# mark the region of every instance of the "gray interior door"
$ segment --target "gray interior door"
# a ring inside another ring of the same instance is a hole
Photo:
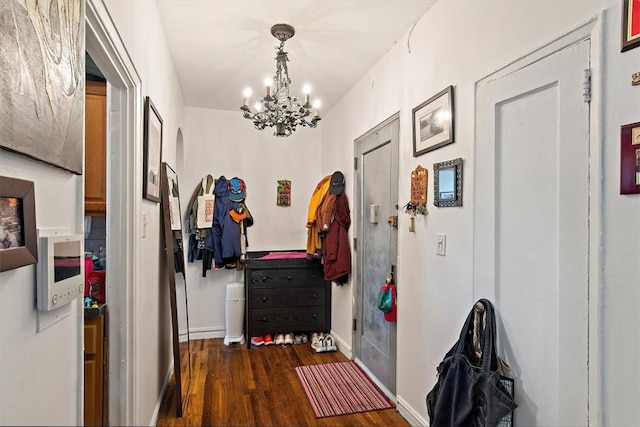
[[[377,296],[379,289],[390,275],[397,262],[397,227],[387,224],[387,218],[398,215],[398,151],[399,121],[396,115],[356,140],[356,218],[358,218],[356,256],[357,260],[356,289],[356,327],[354,333],[354,351],[357,361],[389,395],[395,395],[396,387],[396,324],[385,320],[383,314],[377,307]]]

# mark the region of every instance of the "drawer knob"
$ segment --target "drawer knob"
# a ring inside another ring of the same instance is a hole
[[[315,319],[317,318],[317,316],[314,312],[314,314],[312,314],[312,318]]]
[[[264,322],[267,322],[268,318],[267,320],[267,317],[263,317],[261,320]]]
[[[317,295],[316,294],[312,294],[312,298],[315,299],[317,298]]]
[[[262,297],[262,301],[265,302],[267,301],[267,297]]]
[[[290,282],[292,279],[292,278],[289,274],[288,279]]]
[[[262,282],[266,282],[266,276],[262,276],[261,280],[262,278]]]

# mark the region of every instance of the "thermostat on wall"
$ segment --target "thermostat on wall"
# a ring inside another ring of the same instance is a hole
[[[38,246],[39,260],[37,270],[37,306],[40,311],[50,311],[64,306],[83,294],[84,288],[84,265],[83,258],[84,244],[83,235],[56,235],[39,237]]]

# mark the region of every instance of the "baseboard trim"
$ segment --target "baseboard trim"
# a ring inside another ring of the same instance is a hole
[[[339,351],[343,353],[348,359],[352,359],[352,350],[351,346],[346,343],[341,337],[332,330],[331,333],[337,345]]]
[[[158,425],[157,423],[162,402],[167,390],[171,377],[173,374],[173,369],[174,365],[172,360],[167,373],[162,387],[155,406],[152,415],[149,425],[150,427]]]
[[[203,327],[201,328],[189,328],[189,335],[190,339],[203,339],[220,338],[224,338],[226,333],[226,327]]]
[[[397,404],[396,408],[399,413],[413,426],[429,426],[429,422],[425,419],[412,407],[401,397],[399,395],[397,398]]]

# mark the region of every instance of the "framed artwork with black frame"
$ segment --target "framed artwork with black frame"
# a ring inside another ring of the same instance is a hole
[[[160,201],[160,173],[162,146],[163,128],[163,121],[161,117],[148,95],[145,99],[144,116],[144,140],[143,163],[143,198],[159,203]]]
[[[631,49],[640,46],[640,0],[623,0],[622,21],[622,40],[621,51],[623,52]]]
[[[461,157],[453,160],[433,164],[434,172],[433,171],[434,190],[434,205],[440,207],[449,207],[462,206],[462,168],[463,162]]]
[[[38,259],[37,250],[37,242],[34,185],[32,181],[0,176],[0,272],[9,270],[36,263]]]
[[[413,124],[413,156],[416,157],[427,152],[434,150],[454,142],[454,111],[453,86],[449,86],[424,102],[419,105],[412,110]]]

